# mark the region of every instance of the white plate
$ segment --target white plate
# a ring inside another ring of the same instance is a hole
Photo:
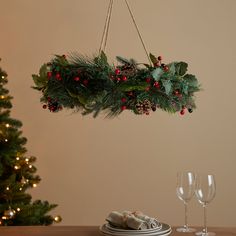
[[[167,224],[162,223],[162,229],[150,232],[142,232],[142,230],[137,230],[134,232],[130,232],[131,231],[133,230],[128,230],[129,232],[125,231],[126,232],[116,232],[108,229],[105,224],[100,227],[100,231],[104,234],[106,235],[119,236],[125,236],[129,235],[136,236],[134,235],[151,236],[165,236],[170,234],[171,232],[171,227]]]
[[[121,228],[115,227],[108,223],[108,224],[105,225],[107,229],[118,232],[133,233],[137,232],[140,233],[140,232],[144,233],[156,231],[160,230],[162,228],[162,224],[160,223],[158,224],[160,225],[155,228],[148,229],[138,230],[123,229]]]

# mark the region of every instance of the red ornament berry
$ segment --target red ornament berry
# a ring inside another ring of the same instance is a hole
[[[57,80],[61,80],[62,79],[60,73],[56,73],[56,76],[55,76]]]
[[[79,80],[80,82],[80,78],[78,76],[74,78],[74,81],[78,82]]]
[[[168,72],[169,71],[169,67],[168,66],[164,66],[163,68],[165,72]]]
[[[127,81],[127,77],[125,76],[123,76],[122,79],[122,81]]]
[[[124,104],[127,100],[126,98],[122,98],[121,100]]]
[[[159,82],[156,81],[153,85],[154,87],[159,88],[160,88],[160,86]]]
[[[157,60],[158,59],[160,62],[162,60],[162,56],[158,56]]]
[[[118,69],[116,69],[115,72],[116,75],[119,75],[120,74],[120,70]]]
[[[154,67],[160,67],[161,65],[160,61],[159,61],[155,63],[154,62]]]
[[[43,106],[43,109],[46,109],[47,107],[47,105],[45,103]]]
[[[173,93],[177,96],[180,94],[178,90],[177,90]]]
[[[147,91],[151,90],[150,89],[149,85],[148,88],[147,86],[145,90]]]
[[[115,79],[118,81],[118,83],[121,79],[119,77]]]
[[[49,80],[52,76],[52,72],[50,71],[46,73],[48,74],[47,75],[47,76]]]
[[[88,80],[84,80],[83,83],[85,86],[88,85]]]
[[[146,78],[146,82],[149,83],[151,82],[151,78]]]
[[[129,96],[133,96],[133,92],[131,90],[128,94]]]
[[[185,113],[185,109],[182,109],[180,112],[181,115],[184,115]]]
[[[122,106],[121,108],[122,112],[124,109],[125,111],[127,107],[126,106]]]
[[[166,73],[169,69],[169,67],[165,65],[163,68]]]

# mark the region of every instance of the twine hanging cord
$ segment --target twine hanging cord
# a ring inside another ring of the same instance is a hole
[[[100,55],[102,51],[105,51],[107,42],[109,29],[111,17],[113,4],[113,0],[110,0],[108,7],[106,19],[103,32],[102,39],[100,45],[99,53]]]
[[[110,23],[112,11],[113,3],[114,0],[110,0],[108,8],[106,20],[103,33],[101,42],[99,52],[100,54],[102,50],[105,51],[107,42],[108,35]],[[151,65],[152,63],[150,59],[149,54],[147,50],[143,39],[137,24],[133,13],[128,2],[128,0],[125,0],[125,2],[129,12],[132,19],[137,32],[141,42],[146,54],[148,59],[150,63]]]

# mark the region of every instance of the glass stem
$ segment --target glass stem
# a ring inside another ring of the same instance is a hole
[[[188,229],[188,213],[187,202],[184,202],[185,210],[185,223],[184,228],[187,229]]]
[[[204,233],[207,233],[208,232],[207,225],[207,209],[205,208],[207,208],[206,204],[203,205],[204,211],[204,231],[203,229]]]

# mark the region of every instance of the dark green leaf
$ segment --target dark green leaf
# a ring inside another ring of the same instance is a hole
[[[143,65],[147,68],[148,68],[148,69],[152,67],[148,64],[144,63]]]
[[[150,52],[149,56],[153,64],[156,64],[158,61],[156,57],[151,53]]]
[[[106,64],[107,62],[107,57],[105,53],[103,52],[105,51],[101,51],[101,55],[100,56],[102,63]]]
[[[184,62],[179,62],[175,64],[175,73],[178,75],[183,76],[187,71],[188,64]]]
[[[45,81],[44,77],[40,77],[37,75],[33,74],[32,77],[36,86],[40,88],[46,87],[45,86],[47,81]]]
[[[48,73],[47,65],[45,64],[43,64],[40,69],[39,74],[42,79],[46,79],[47,81],[47,71]]]
[[[129,60],[120,56],[117,56],[116,58],[118,62],[122,63],[123,64],[131,64]]]
[[[186,74],[184,77],[184,78],[188,84],[190,86],[194,86],[194,87],[198,86],[198,82],[196,77],[194,75],[190,74]]]

